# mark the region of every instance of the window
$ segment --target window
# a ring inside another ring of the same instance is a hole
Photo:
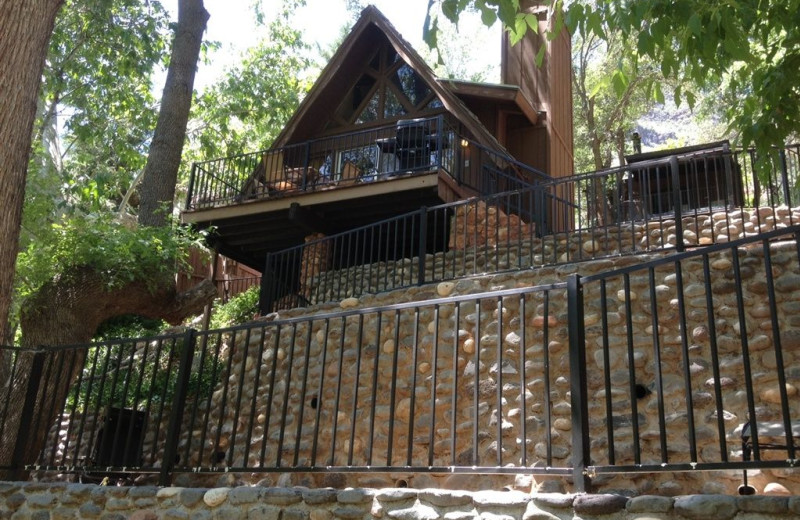
[[[404,94],[407,99],[415,106],[419,105],[431,95],[431,90],[418,74],[407,64],[403,63],[397,70],[392,73],[391,80],[395,87]]]
[[[355,124],[355,125],[412,116],[418,111],[441,108],[443,106],[431,89],[415,70],[402,59],[386,39],[370,59],[353,86],[335,112],[335,116],[325,128],[332,128]]]

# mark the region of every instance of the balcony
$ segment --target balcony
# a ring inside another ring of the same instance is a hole
[[[240,204],[252,201],[334,189],[422,174],[441,169],[452,169],[454,151],[453,140],[455,131],[440,118],[403,120],[397,124],[336,136],[317,139],[285,147],[196,163],[193,168],[186,210],[194,211]]]
[[[488,149],[460,133],[455,125],[440,115],[432,118],[401,120],[394,124],[346,134],[321,138],[278,148],[194,164],[183,220],[201,227],[215,227],[220,253],[261,270],[266,253],[298,245],[311,233],[338,233],[416,210],[422,206],[432,206],[473,196],[521,188],[537,180],[548,180],[547,176],[500,153]]]

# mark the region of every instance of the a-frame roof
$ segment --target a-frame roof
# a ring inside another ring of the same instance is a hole
[[[361,16],[322,72],[320,76],[277,138],[273,146],[278,147],[313,138],[321,129],[323,122],[318,115],[338,105],[352,84],[352,74],[368,59],[379,37],[383,35],[399,55],[423,80],[436,95],[446,110],[455,116],[470,132],[480,144],[499,151],[504,149],[495,138],[447,85],[438,81],[432,70],[378,9],[370,5],[363,10]]]

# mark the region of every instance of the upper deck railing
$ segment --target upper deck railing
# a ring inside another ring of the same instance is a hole
[[[394,124],[335,136],[325,137],[283,147],[202,162],[193,165],[185,210],[199,210],[240,204],[249,201],[284,196],[293,196],[307,192],[351,186],[355,184],[390,180],[400,176],[423,174],[439,170],[447,171],[458,183],[483,194],[517,189],[533,182],[548,180],[548,176],[501,153],[489,150],[460,133],[443,115],[431,118],[402,120]]]

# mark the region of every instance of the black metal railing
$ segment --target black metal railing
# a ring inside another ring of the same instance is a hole
[[[358,183],[389,179],[401,174],[421,173],[451,166],[455,152],[454,131],[442,116],[430,118],[401,121],[395,124],[329,137],[316,139],[293,145],[193,164],[186,209],[198,209],[236,204],[245,201],[352,185]]]
[[[677,155],[655,160],[639,162],[608,170],[587,173],[571,177],[554,179],[544,188],[552,193],[561,193],[574,202],[579,211],[565,219],[560,230],[588,230],[622,222],[637,221],[649,221],[680,215],[684,220],[706,214],[713,209],[790,207],[799,203],[797,193],[800,187],[800,145],[795,144],[776,149],[773,157],[766,158],[758,163],[754,150],[731,150],[726,144],[714,149]]]
[[[502,177],[496,170],[481,178],[499,188],[510,188],[514,191],[427,208],[267,255],[261,311],[327,301],[485,273],[564,264],[620,255],[695,247],[716,243],[795,222],[793,212],[785,206],[792,201],[790,186],[797,185],[799,148],[795,144],[777,153],[779,170],[769,170],[766,179],[759,180],[752,171],[751,154],[732,154],[727,148],[663,158],[562,179],[517,181],[515,176]],[[762,203],[751,218],[731,210],[741,208],[753,200]],[[491,157],[486,163],[499,164],[504,159]],[[756,195],[753,183],[757,181],[761,195]],[[481,149],[472,142],[471,150]]]
[[[790,318],[800,275],[799,225],[724,244],[719,244],[604,273],[572,276],[565,282],[255,323],[227,329],[35,351],[13,350],[16,354],[34,357],[24,395],[39,406],[7,405],[23,415],[10,423],[4,410],[0,431],[23,427],[17,443],[30,443],[28,432],[47,431],[47,441],[35,460],[18,457],[12,462],[30,471],[95,474],[158,473],[164,485],[175,472],[333,472],[374,471],[550,474],[572,478],[576,491],[589,490],[594,475],[793,467],[797,459],[793,427],[800,416],[800,403],[792,397],[796,373],[791,364],[799,330]],[[72,380],[52,379],[76,363],[80,369]],[[741,431],[748,432],[747,457],[743,456]]]
[[[469,188],[477,194],[487,196],[510,191],[529,189],[533,189],[540,183],[552,180],[548,175],[514,159],[505,153],[498,153],[463,135],[456,133],[455,138],[459,148],[452,162],[443,168],[454,180],[456,184]]]
[[[538,189],[525,189],[427,208],[423,207],[414,212],[313,241],[275,253],[268,254],[262,280],[261,312],[338,300],[342,298],[455,279],[484,273],[527,268],[545,263],[540,237],[547,228],[551,216],[548,210],[556,205],[571,206],[567,201],[559,200],[550,203],[550,195]],[[502,259],[496,253],[497,248],[507,250],[511,253]]]
[[[444,116],[399,121],[395,124],[308,141],[294,145],[193,164],[186,204],[187,210],[225,206],[253,200],[349,186],[360,183],[390,180],[398,176],[427,173],[441,169],[450,173],[458,184],[484,194],[495,193],[529,186],[533,182],[547,180],[548,176],[503,154],[494,152],[457,132]]]
[[[577,281],[580,308],[599,324],[591,337],[581,338],[577,355],[593,372],[581,394],[585,401],[579,405],[583,424],[602,424],[604,430],[584,453],[588,474],[790,467],[796,464],[796,436],[800,411],[790,383],[796,376],[789,361],[796,331],[789,331],[786,310],[795,304],[793,282],[800,268],[798,225],[725,244],[718,244],[610,272],[582,277]],[[588,334],[584,315],[582,332],[571,321],[570,337]],[[745,495],[754,491],[740,488]]]
[[[253,287],[261,285],[261,276],[253,277],[229,277],[219,278],[215,280],[217,288],[217,293],[220,299],[223,304],[229,302],[234,297],[248,290]]]
[[[774,149],[768,157],[759,158],[754,149],[742,150],[733,151],[734,162],[740,169],[745,188],[745,204],[751,207],[765,206],[770,207],[785,206],[792,207],[800,204],[800,151],[800,144],[793,144],[780,148]]]

